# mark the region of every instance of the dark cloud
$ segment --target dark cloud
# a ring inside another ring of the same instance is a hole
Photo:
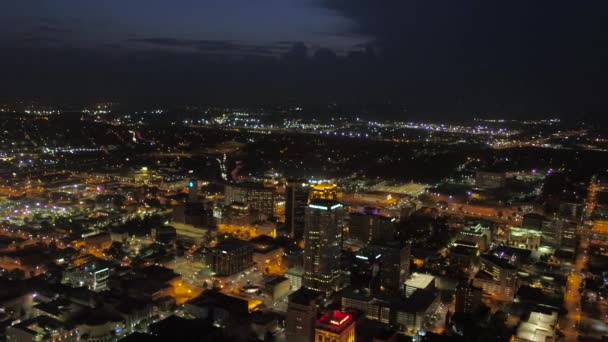
[[[34,31],[42,32],[46,33],[55,34],[59,34],[72,33],[73,31],[74,30],[68,28],[55,26],[45,25],[38,25],[33,28]]]
[[[608,21],[604,20],[608,7],[607,1],[525,0],[499,1],[467,0],[460,1],[426,0],[385,0],[380,2],[361,0],[319,0],[317,4],[353,21],[352,33],[371,37],[370,46],[380,53],[383,63],[378,71],[389,85],[388,90],[392,95],[402,92],[400,98],[409,103],[421,103],[422,107],[476,111],[524,112],[602,111],[607,102],[598,90],[608,77],[607,59],[608,55]]]
[[[435,112],[450,115],[471,116],[481,113],[549,114],[590,112],[603,113],[608,103],[603,91],[608,74],[608,21],[604,20],[608,5],[607,1],[525,0],[498,1],[476,0],[314,0],[317,12],[327,14],[333,24],[312,28],[308,25],[291,27],[291,32],[303,27],[310,30],[301,34],[280,35],[282,26],[271,27],[275,21],[261,22],[257,28],[244,25],[225,28],[219,17],[212,31],[198,24],[187,28],[185,37],[171,28],[137,29],[151,23],[138,16],[129,17],[134,24],[123,32],[110,30],[112,22],[103,15],[97,16],[107,34],[92,35],[99,26],[68,19],[27,22],[29,34],[11,38],[19,42],[0,55],[0,72],[10,80],[9,93],[103,94],[110,93],[119,96],[172,96],[191,100],[237,102],[269,102],[282,100],[402,103],[412,112]],[[90,46],[91,50],[65,50],[64,46]],[[307,23],[315,17],[297,17],[299,23]],[[117,11],[108,17],[119,17],[124,11]],[[191,39],[186,37],[213,37],[218,39]],[[249,11],[238,18],[251,19]]]
[[[205,53],[211,53],[226,54],[228,58],[237,55],[247,55],[251,54],[258,55],[278,56],[279,54],[288,50],[290,46],[275,43],[267,45],[252,44],[233,40],[200,40],[186,39],[164,38],[131,38],[126,41],[133,43],[139,43],[161,47],[172,48],[182,48],[194,50]]]
[[[22,39],[21,42],[32,45],[37,46],[39,46],[49,44],[55,44],[64,42],[64,40],[57,38],[51,37],[31,36],[27,36]]]

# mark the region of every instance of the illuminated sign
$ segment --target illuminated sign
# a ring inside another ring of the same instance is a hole
[[[340,327],[342,326],[349,321],[352,317],[352,315],[336,310],[332,311],[334,312],[327,313],[321,317],[318,321],[320,323],[324,323],[328,324],[332,326]]]
[[[309,207],[310,208],[324,210],[328,210],[328,208],[324,206],[314,205],[315,204],[310,204]]]
[[[344,206],[338,202],[337,204],[335,204],[330,207],[318,205],[313,204],[309,204],[309,208],[324,210],[333,210],[337,208]]]

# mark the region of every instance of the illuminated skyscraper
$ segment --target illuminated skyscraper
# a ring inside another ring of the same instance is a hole
[[[303,286],[318,290],[329,294],[339,289],[341,285],[343,275],[342,258],[342,249],[343,235],[342,235],[344,211],[343,205],[334,200],[320,199],[315,199],[309,203],[305,213],[304,254],[304,277]]]

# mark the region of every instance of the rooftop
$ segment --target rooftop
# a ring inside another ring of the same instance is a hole
[[[481,258],[493,263],[499,267],[506,269],[515,269],[517,268],[513,265],[509,263],[508,259],[504,259],[497,256],[493,254],[482,254]]]
[[[325,314],[317,320],[317,328],[319,328],[339,333],[343,331],[350,326],[353,322],[352,315],[347,313],[342,312],[338,310],[333,310]]]
[[[226,251],[227,252],[234,251],[251,246],[252,245],[248,242],[242,240],[234,239],[231,238],[220,242],[213,248],[216,250]]]
[[[417,273],[415,272],[410,275],[405,284],[407,286],[416,288],[420,289],[424,289],[428,288],[431,283],[434,282],[435,278],[433,275],[427,274]]]
[[[310,289],[302,288],[289,295],[289,302],[302,305],[310,305],[310,303],[316,300],[321,297],[321,293]]]

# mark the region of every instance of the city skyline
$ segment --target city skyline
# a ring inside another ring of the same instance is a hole
[[[368,0],[22,0],[0,4],[0,208],[0,341],[15,342],[446,342],[599,342],[608,340],[608,101],[603,86],[608,76],[608,1]]]

